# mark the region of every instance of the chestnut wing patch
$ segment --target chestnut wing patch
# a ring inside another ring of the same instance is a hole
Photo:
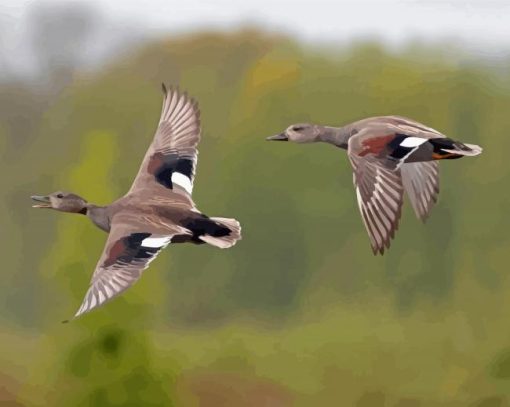
[[[363,149],[357,154],[362,158],[368,154],[378,155],[382,152],[387,148],[389,143],[395,138],[395,134],[391,134],[389,135],[380,136],[376,137],[372,137],[362,140],[361,144]]]

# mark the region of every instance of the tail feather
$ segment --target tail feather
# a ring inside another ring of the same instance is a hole
[[[434,146],[433,155],[433,159],[443,159],[460,158],[463,156],[476,156],[482,153],[483,149],[477,145],[458,142],[448,138],[435,138],[428,141]]]
[[[199,239],[209,244],[223,249],[226,248],[232,247],[237,241],[241,239],[241,228],[240,224],[237,220],[230,218],[212,217],[208,219],[217,224],[217,225],[228,229],[229,233],[225,235],[219,236],[214,236],[210,234],[206,234],[199,236]]]
[[[468,148],[464,148],[460,150],[458,149],[441,149],[444,151],[450,153],[458,154],[466,156],[476,156],[482,153],[483,149],[483,148],[477,145],[471,144],[465,144],[464,142],[463,146]]]

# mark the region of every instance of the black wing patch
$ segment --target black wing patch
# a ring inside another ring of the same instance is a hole
[[[389,151],[389,156],[397,160],[399,160],[405,157],[413,151],[417,147],[405,147],[400,144],[409,136],[402,134],[396,134],[394,139],[388,144]]]
[[[148,259],[157,254],[161,247],[150,247],[142,246],[142,242],[152,234],[148,233],[132,233],[131,235],[124,237],[114,244],[111,249],[109,255],[105,260],[102,267],[109,267],[113,265],[118,265],[120,266],[132,263],[134,261]]]
[[[136,282],[140,277],[143,271],[163,248],[170,242],[172,236],[155,236],[150,233],[132,233],[111,243],[106,249],[104,260],[100,261],[92,278],[91,284],[86,294],[81,306],[75,315],[75,317],[90,311],[123,292]]]
[[[182,158],[176,153],[165,154],[158,152],[153,155],[150,160],[148,170],[156,178],[157,182],[169,189],[173,189],[172,175],[175,173],[179,173],[188,178],[191,182],[194,172],[194,160],[189,158]]]

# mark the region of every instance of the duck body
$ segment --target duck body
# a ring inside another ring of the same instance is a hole
[[[84,300],[75,317],[90,311],[123,292],[136,282],[158,253],[170,244],[177,243],[209,244],[219,248],[231,248],[241,237],[241,229],[238,221],[230,218],[208,217],[197,209],[192,198],[192,193],[198,152],[197,147],[201,134],[198,104],[178,89],[167,90],[163,84],[164,98],[163,107],[157,131],[130,189],[127,194],[107,206],[98,206],[90,203],[76,194],[58,191],[47,196],[31,196],[38,204],[33,207],[56,209],[63,212],[84,214],[99,228],[109,234],[106,245],[98,262]]]
[[[196,219],[209,218],[195,210],[173,206],[169,207],[156,202],[153,204],[146,202],[141,203],[133,202],[127,197],[123,197],[107,206],[88,205],[86,213],[87,217],[100,229],[106,232],[110,232],[112,220],[116,215],[125,216],[134,213],[141,217],[157,217],[163,229],[165,224],[185,226],[189,225],[190,220]]]
[[[226,236],[231,232],[228,228],[219,224],[212,218],[200,212],[196,208],[191,209],[185,205],[177,205],[174,203],[170,205],[165,205],[159,201],[151,202],[150,199],[143,203],[133,202],[129,196],[121,198],[100,212],[99,216],[90,216],[92,222],[101,229],[109,232],[111,220],[114,216],[127,217],[134,213],[149,223],[151,219],[158,219],[158,222],[152,225],[161,233],[173,233],[170,243],[186,243],[203,244],[207,242],[201,239],[206,236],[221,237]],[[181,233],[174,235],[175,227],[182,228]]]
[[[476,156],[482,152],[482,148],[476,145],[462,143],[449,138],[438,131],[414,120],[400,116],[380,116],[363,119],[338,128],[307,123],[290,125],[284,132],[268,138],[275,141],[293,141],[299,143],[324,142],[346,150],[354,172],[353,178],[358,204],[364,224],[369,236],[373,252],[383,254],[388,247],[398,227],[405,191],[418,218],[423,221],[427,219],[439,193],[439,169],[436,161],[446,159],[456,159],[468,156]]]
[[[461,157],[480,154],[481,150],[478,146],[461,143],[451,139],[436,130],[411,119],[399,116],[381,116],[361,120],[345,127],[340,132],[344,134],[348,132],[348,151],[361,157],[369,156],[381,161],[383,166],[390,168],[396,168],[405,163],[425,162],[434,160],[463,158]]]
[[[463,144],[448,138],[436,130],[411,119],[400,116],[379,116],[360,120],[342,127],[320,126],[320,133],[316,141],[329,143],[345,150],[358,151],[358,155],[362,157],[369,154],[388,163],[394,162],[390,167],[405,163],[420,162],[442,159],[454,159],[469,155],[475,155],[479,153],[478,146]],[[348,142],[353,139],[351,146]]]

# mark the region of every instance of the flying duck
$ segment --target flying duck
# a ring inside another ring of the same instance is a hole
[[[31,196],[38,203],[32,207],[53,209],[60,211],[85,215],[99,228],[109,233],[103,252],[94,271],[90,285],[81,306],[75,314],[75,318],[98,307],[127,289],[136,282],[158,253],[170,243],[208,244],[221,248],[230,248],[241,238],[240,223],[234,219],[206,216],[197,209],[192,198],[192,192],[198,152],[197,147],[201,135],[200,114],[197,102],[175,88],[167,89],[163,83],[164,100],[161,115],[156,133],[130,189],[127,194],[107,206],[98,206],[90,203],[76,194],[65,192],[56,192],[46,196]]]
[[[338,128],[305,123],[291,125],[282,133],[266,138],[269,140],[302,143],[325,142],[346,150],[354,172],[353,181],[361,214],[374,254],[384,254],[384,250],[388,248],[398,226],[405,191],[418,218],[425,222],[438,196],[439,188],[438,160],[460,158],[466,156],[476,156],[482,152],[482,147],[475,145],[462,143],[448,138],[436,130],[408,118],[397,116],[382,116],[364,119]]]

